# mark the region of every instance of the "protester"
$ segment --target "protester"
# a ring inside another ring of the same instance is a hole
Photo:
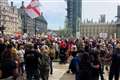
[[[91,67],[89,54],[86,52],[85,52],[81,55],[80,59],[81,57],[80,61],[79,68],[78,70],[80,71],[76,73],[78,73],[76,76],[76,80],[92,80],[91,77],[90,73],[91,75]],[[78,74],[79,77],[77,77]]]
[[[112,62],[113,47],[112,44],[108,44],[107,46],[108,52],[105,56],[105,63],[106,67],[105,68],[108,73],[109,71],[109,69]]]
[[[59,45],[57,41],[56,40],[53,44],[53,45],[55,48],[55,59],[58,59],[60,51],[59,49]]]
[[[9,78],[12,80],[16,80],[17,76],[17,74],[16,70],[17,66],[16,61],[15,61],[13,56],[12,55],[12,50],[13,46],[9,44],[8,46],[7,44],[7,47],[3,53],[2,54],[1,61],[1,65],[0,69],[2,73],[2,77],[0,78],[4,79]]]
[[[24,53],[24,58],[25,68],[27,76],[27,80],[31,80],[36,79],[34,80],[39,80],[40,76],[39,75],[39,57],[40,57],[38,52],[34,50],[33,51],[33,47],[34,47],[32,43],[31,44],[27,44],[26,46],[25,55]]]
[[[90,58],[91,62],[90,60],[91,66],[91,80],[99,80],[99,75],[100,65],[100,61],[98,55],[98,54],[95,50],[91,50],[89,54],[90,54]]]
[[[119,80],[120,70],[120,43],[118,43],[116,48],[115,48],[114,52],[112,56],[112,63],[110,67],[109,80],[113,80],[114,77],[114,80]]]
[[[59,54],[60,60],[60,64],[65,64],[66,62],[66,50],[67,52],[66,48],[67,46],[64,40],[61,40],[60,45],[60,56]]]
[[[50,68],[49,70],[50,66],[50,62],[49,51],[49,47],[47,45],[43,45],[41,48],[41,55],[40,60],[41,58],[40,63],[40,75],[42,80],[48,80],[49,76],[49,72]]]
[[[76,45],[72,45],[71,48],[71,53],[72,59],[69,66],[69,70],[66,72],[68,73],[72,72],[74,75],[76,72],[76,65],[75,67],[76,63],[76,58],[78,51],[77,53],[77,49]]]
[[[50,62],[50,74],[53,74],[53,63],[52,63],[55,58],[55,48],[52,44],[49,49]]]
[[[18,55],[19,59],[20,59],[19,72],[21,75],[22,76],[23,76],[24,70],[24,56],[25,52],[24,47],[23,45],[20,45],[18,49],[18,53],[17,51]]]
[[[101,80],[104,80],[104,72],[105,74],[104,66],[107,66],[107,70],[109,73],[109,65],[110,67],[109,80],[113,80],[113,76],[115,76],[116,80],[118,80],[119,68],[119,46],[116,47],[116,42],[118,45],[119,41],[120,40],[113,40],[97,38],[88,38],[86,37],[78,39],[72,38],[65,39],[59,38],[55,40],[51,37],[50,39],[46,37],[29,37],[29,36],[26,38],[22,38],[18,39],[9,37],[8,39],[0,38],[0,77],[3,79],[11,77],[15,80],[18,76],[17,74],[21,75],[22,74],[24,78],[24,74],[26,74],[27,80],[30,80],[34,78],[36,80],[42,79],[43,80],[48,80],[49,78],[49,71],[50,73],[50,74],[54,74],[53,71],[53,66],[54,68],[53,61],[56,58],[58,61],[60,58],[60,63],[64,64],[63,65],[71,58],[72,60],[70,61],[69,68],[68,72],[71,72],[75,74],[76,78],[76,80],[98,80],[100,75]],[[23,62],[25,66],[25,70],[24,72],[23,64]],[[17,73],[18,70],[18,68],[20,73]],[[9,68],[7,67],[8,65],[9,67]]]

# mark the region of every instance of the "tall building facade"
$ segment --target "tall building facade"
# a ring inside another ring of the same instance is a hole
[[[116,35],[116,28],[117,30],[116,23],[115,22],[107,23],[101,23],[95,22],[91,22],[87,23],[89,22],[83,22],[85,23],[81,23],[80,30],[80,34],[81,32],[80,36],[83,37],[85,36],[90,37],[101,37],[101,35],[101,34],[105,34],[105,36],[102,36],[103,37],[110,38],[114,36],[115,33]]]
[[[80,30],[80,35],[81,37],[85,36],[90,37],[95,37],[108,38],[106,39],[111,38],[116,36],[116,31],[117,29],[115,21],[112,20],[111,22],[106,22],[106,18],[105,14],[102,14],[102,16],[101,14],[98,22],[94,22],[92,18],[92,20],[87,20],[81,23]]]
[[[80,26],[79,27],[78,22],[80,22],[82,18],[82,0],[66,0],[67,4],[67,20],[68,26],[67,27],[71,32],[72,34],[73,32],[73,36],[76,36],[76,32],[80,32],[78,31]]]
[[[4,6],[8,5],[8,0],[0,0],[0,6]]]
[[[23,33],[27,33],[28,35],[32,35],[42,33],[47,32],[47,24],[48,24],[43,15],[43,14],[40,16],[34,19],[30,18],[26,12],[25,11],[24,2],[22,2],[22,5],[19,9],[19,15],[21,16],[22,22],[22,31]]]
[[[0,25],[1,33],[4,34],[2,33],[11,35],[16,33],[17,32],[21,32],[20,26],[21,28],[21,22],[20,17],[19,17],[17,8],[13,5],[13,2],[11,2],[11,5],[8,5],[8,0],[0,0]],[[4,31],[3,28],[2,27],[4,27]]]

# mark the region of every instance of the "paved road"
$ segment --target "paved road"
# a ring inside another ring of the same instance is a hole
[[[64,77],[63,76],[66,72],[68,68],[68,64],[64,64],[54,63],[53,66],[54,67],[53,71],[53,75],[50,75],[49,80],[60,80],[62,78],[60,77]],[[67,79],[66,78],[66,80],[67,80]]]
[[[59,80],[75,80],[75,76],[73,74],[69,74],[65,73]]]
[[[53,71],[53,75],[51,75],[49,76],[49,80],[75,80],[75,75],[74,75],[71,73],[67,74],[69,73],[66,73],[68,69],[68,64],[60,64],[56,62],[54,62],[53,65],[54,70]],[[108,80],[108,72],[106,70],[104,77],[105,75],[106,80]],[[25,80],[27,79],[20,78],[17,80]],[[25,76],[24,75],[24,77],[25,77]]]
[[[60,80],[63,76],[64,78],[64,75],[66,72],[68,68],[68,64],[60,64],[56,62],[53,63],[53,69],[54,67],[53,71],[53,75],[51,75],[49,76],[49,80]],[[24,73],[24,77],[20,77],[16,80],[26,80],[26,75]],[[67,78],[64,80],[69,80]],[[68,77],[69,77],[69,76],[68,75]],[[0,80],[1,80],[1,79],[0,78]],[[72,80],[73,80],[73,79],[72,78]]]
[[[54,72],[52,76],[51,75],[49,80],[75,80],[75,75],[74,75],[71,73],[67,74],[69,73],[66,73],[66,72],[68,68],[68,64],[64,65],[61,65],[57,63],[54,63],[53,67],[54,65]],[[105,76],[105,80],[108,80],[108,76],[109,72],[105,71],[104,78]],[[99,80],[101,80],[100,78]]]

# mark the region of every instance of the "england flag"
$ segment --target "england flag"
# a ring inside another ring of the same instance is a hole
[[[37,17],[41,16],[41,13],[39,0],[32,0],[30,4],[26,7],[25,11],[32,19]]]

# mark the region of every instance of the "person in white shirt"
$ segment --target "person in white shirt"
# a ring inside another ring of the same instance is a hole
[[[19,71],[20,72],[22,76],[24,72],[24,56],[25,52],[24,47],[23,45],[20,45],[18,49],[18,54],[20,62],[20,65],[19,68],[20,66]]]

